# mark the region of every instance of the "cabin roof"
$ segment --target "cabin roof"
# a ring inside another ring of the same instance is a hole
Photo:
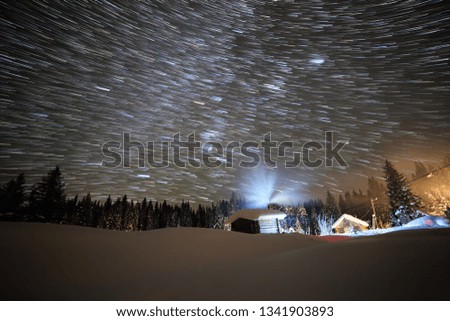
[[[230,224],[239,219],[245,219],[249,220],[256,221],[263,219],[275,219],[273,218],[284,219],[286,215],[286,214],[280,211],[275,210],[263,209],[243,209],[245,210],[240,210],[236,212],[228,218],[225,222],[225,224]]]
[[[368,223],[357,218],[348,214],[343,214],[332,226],[332,228],[336,228],[337,227],[345,220],[356,224],[361,225],[368,227],[369,227],[369,225]]]

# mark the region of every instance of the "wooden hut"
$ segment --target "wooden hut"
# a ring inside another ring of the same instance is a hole
[[[286,214],[280,211],[264,209],[246,209],[238,211],[229,217],[225,222],[226,228],[232,231],[236,231],[240,232],[256,234],[258,233],[269,234],[276,234],[281,232],[280,221],[286,217]]]
[[[366,230],[370,227],[368,223],[348,214],[344,214],[332,225],[332,229],[334,233],[340,233],[338,234],[347,233],[354,233],[360,231]]]

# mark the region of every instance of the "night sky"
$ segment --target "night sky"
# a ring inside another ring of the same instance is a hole
[[[412,168],[413,160],[429,162],[440,161],[450,149],[450,9],[446,1],[360,1],[255,1],[251,0],[195,1],[0,1],[0,109],[0,180],[2,184],[23,171],[31,184],[57,164],[61,166],[69,196],[90,192],[95,199],[126,194],[133,199],[148,197],[160,200],[206,202],[229,197],[233,189],[244,194],[265,185],[289,196],[290,200],[321,196],[327,189],[338,192],[353,188],[366,188],[367,175],[380,175],[383,159],[391,159],[401,169]],[[301,145],[310,140],[323,141],[325,131],[333,131],[337,140],[349,140],[342,153],[349,166],[311,169],[305,167],[249,170],[234,168],[178,168],[172,165],[165,169],[143,168],[102,168],[101,144],[113,140],[120,141],[124,132],[130,132],[133,140],[163,142],[179,131],[183,138],[194,130],[201,141],[261,141],[264,134],[270,132],[275,141],[291,140]]]

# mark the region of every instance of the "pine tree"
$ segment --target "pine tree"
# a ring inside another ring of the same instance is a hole
[[[103,209],[103,207],[98,200],[96,201],[94,201],[92,210],[91,221],[91,227],[97,228],[101,227],[100,224],[100,220],[102,215]]]
[[[193,210],[192,212],[191,210],[191,215],[192,227],[199,227],[199,220],[198,211]]]
[[[71,199],[67,200],[65,208],[65,214],[64,223],[67,224],[76,224],[77,207],[78,203],[78,195],[77,193],[73,199]]]
[[[103,228],[108,229],[112,229],[114,228],[113,219],[114,221],[113,212],[113,206],[111,196],[109,195],[103,206],[102,213],[102,220],[101,224]]]
[[[159,227],[157,228],[164,228],[168,227],[168,225],[169,207],[165,199],[162,204],[162,206],[160,206],[159,213]]]
[[[129,203],[129,205],[126,218],[126,230],[131,231],[136,231],[138,228],[138,210],[137,210],[140,205],[138,202],[136,205],[132,199]]]
[[[56,222],[60,223],[62,220],[62,213],[65,203],[65,195],[61,172],[58,166],[57,166],[49,172],[47,176],[43,177],[41,182],[34,185],[30,194],[29,204],[29,208],[34,216],[39,219],[48,222]]]
[[[327,194],[326,201],[325,205],[324,210],[325,215],[329,217],[329,219],[333,220],[333,221],[337,219],[339,215],[339,212],[338,207],[336,201],[334,197],[328,189]]]
[[[218,229],[224,229],[225,225],[225,221],[231,214],[231,206],[229,201],[221,200],[215,208],[215,222],[213,228]]]
[[[156,222],[154,209],[153,202],[150,200],[148,203],[147,216],[147,220],[146,218],[147,224],[146,229],[148,230],[155,229],[156,227]]]
[[[339,210],[340,214],[347,213],[347,207],[348,207],[347,203],[345,199],[342,195],[343,194],[339,194],[338,203]]]
[[[128,195],[124,195],[120,203],[120,230],[126,230],[127,226],[128,207],[129,207],[127,196]]]
[[[189,202],[185,202],[183,201],[181,205],[180,214],[180,225],[183,227],[190,227],[192,226],[192,222],[191,211]]]
[[[230,203],[231,207],[231,211],[234,212],[238,210],[237,207],[238,207],[237,204],[238,200],[235,192],[233,190],[232,192],[229,203]]]
[[[379,226],[386,226],[390,224],[389,203],[387,196],[387,190],[385,185],[380,181],[374,177],[368,177],[368,189],[367,194],[369,199],[373,200],[377,217],[377,221]]]
[[[319,235],[320,233],[317,220],[317,213],[316,208],[312,208],[311,213],[308,214],[309,224],[309,231],[311,235]]]
[[[149,209],[149,213],[151,220],[150,218],[151,224],[151,229],[158,229],[162,227],[160,224],[160,219],[161,205],[157,202],[156,201],[153,210]],[[150,207],[150,204],[149,205]]]
[[[420,199],[412,193],[404,176],[395,169],[391,162],[386,160],[384,168],[385,178],[387,185],[387,195],[389,200],[391,220],[391,224],[394,226],[398,226],[403,225],[420,216],[417,212],[420,206]]]
[[[414,162],[415,168],[415,172],[413,175],[413,179],[421,178],[421,177],[425,176],[428,172],[427,168],[425,166],[422,162],[418,161],[416,161]]]
[[[179,227],[180,225],[180,208],[177,204],[174,206],[170,206],[169,216],[168,227]]]
[[[92,224],[92,219],[93,205],[90,193],[88,193],[81,201],[79,205],[79,209],[78,220],[77,224],[84,226],[91,226]]]
[[[118,197],[112,207],[112,211],[111,209],[112,215],[112,223],[111,228],[115,230],[121,230],[122,226],[122,199],[119,197]]]
[[[147,230],[148,224],[148,212],[147,201],[146,196],[138,208],[139,212],[138,219],[138,229],[141,230]]]
[[[25,182],[24,173],[17,175],[17,178],[11,180],[4,186],[0,190],[0,213],[8,213],[6,212],[16,213],[20,210],[25,200]]]
[[[199,205],[197,211],[197,215],[199,220],[198,225],[198,227],[202,227],[202,228],[206,227],[206,211],[204,207],[200,204]]]

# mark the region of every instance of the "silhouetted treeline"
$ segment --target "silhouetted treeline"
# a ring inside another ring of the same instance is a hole
[[[57,223],[70,224],[100,228],[118,230],[126,230],[130,231],[147,230],[171,227],[186,227],[223,228],[224,220],[231,215],[231,206],[229,201],[223,201],[211,204],[210,206],[199,205],[194,209],[189,202],[183,202],[180,204],[170,204],[165,201],[159,202],[149,201],[145,198],[140,202],[129,201],[126,195],[113,201],[109,196],[105,202],[93,201],[89,194],[81,199],[76,198],[67,200],[64,214]]]
[[[230,216],[232,212],[245,207],[245,200],[236,197],[233,193],[231,200],[223,200],[207,206],[203,205],[193,206],[188,202],[184,201],[180,204],[170,204],[166,201],[160,202],[152,201],[145,198],[138,203],[128,199],[126,195],[114,200],[109,197],[103,202],[96,200],[92,200],[90,194],[83,197],[66,198],[60,169],[57,167],[49,172],[39,183],[33,185],[29,193],[25,192],[25,179],[23,173],[0,189],[0,207],[1,219],[6,220],[40,222],[47,222],[61,224],[70,224],[98,228],[134,231],[156,229],[170,227],[197,227],[222,229],[226,218]]]

